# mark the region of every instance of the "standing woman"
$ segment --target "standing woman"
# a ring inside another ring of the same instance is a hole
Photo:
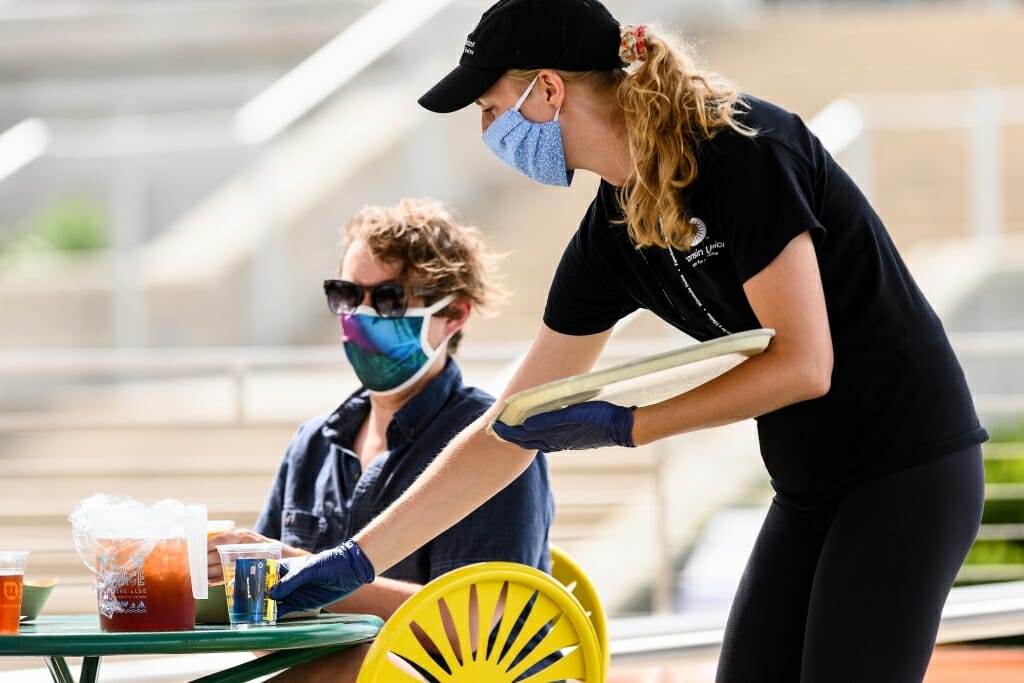
[[[288,567],[288,575],[273,592],[287,611],[350,591],[462,517],[512,480],[536,452],[640,444],[694,430],[757,417],[761,453],[776,493],[734,601],[720,658],[718,680],[729,683],[865,681],[903,683],[922,680],[931,654],[944,601],[979,525],[983,496],[980,444],[987,438],[942,325],[915,283],[865,197],[797,116],[737,89],[694,63],[689,54],[646,26],[621,26],[597,0],[502,0],[487,11],[466,41],[460,65],[419,100],[430,111],[452,112],[475,102],[481,108],[483,141],[500,159],[541,183],[568,186],[576,169],[601,175],[600,187],[554,274],[540,332],[504,395],[592,368],[617,320],[642,307],[700,341],[764,326],[777,331],[766,351],[698,389],[658,404],[633,410],[593,401],[531,418],[521,427],[493,424],[494,409],[455,438],[411,490],[345,545]]]

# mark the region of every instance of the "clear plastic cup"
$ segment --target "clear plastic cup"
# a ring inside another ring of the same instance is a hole
[[[217,549],[220,555],[224,574],[225,592],[229,618],[232,628],[245,628],[272,625],[276,623],[277,603],[269,598],[269,590],[278,580],[278,569],[283,547],[280,542],[218,545]]]
[[[206,531],[208,540],[213,537],[226,532],[232,531],[236,528],[236,524],[234,520],[218,519],[207,521],[207,529]]]
[[[25,567],[29,551],[0,551],[0,634],[10,635],[18,633],[22,601]]]

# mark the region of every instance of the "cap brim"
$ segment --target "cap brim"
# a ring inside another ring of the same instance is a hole
[[[437,113],[449,113],[457,111],[473,103],[501,78],[505,69],[489,69],[470,67],[459,65],[417,100],[424,108]]]

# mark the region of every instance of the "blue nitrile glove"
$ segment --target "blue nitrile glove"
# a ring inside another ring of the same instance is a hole
[[[376,574],[371,562],[363,553],[355,541],[351,539],[339,546],[313,555],[283,559],[280,565],[280,581],[271,588],[269,594],[272,600],[277,601],[279,614],[311,610],[331,604],[345,597],[363,585],[373,581]]]
[[[525,448],[549,452],[597,448],[616,445],[634,448],[632,434],[634,422],[633,409],[619,406],[603,401],[588,401],[564,408],[539,414],[529,418],[520,426],[510,426],[497,421],[493,423],[494,432],[503,439]]]

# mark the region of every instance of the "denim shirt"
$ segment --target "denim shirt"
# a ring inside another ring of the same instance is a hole
[[[402,494],[452,438],[493,404],[493,398],[481,390],[463,385],[461,372],[456,362],[449,357],[444,370],[397,412],[386,430],[388,452],[376,458],[364,472],[352,445],[370,409],[369,394],[360,388],[332,413],[302,423],[284,455],[267,501],[253,530],[292,546],[315,552],[336,546],[358,532]],[[386,571],[382,576],[422,584],[448,571],[474,562],[494,560],[512,561],[549,571],[548,531],[554,515],[554,501],[550,489],[545,455],[540,452],[528,468],[512,483],[465,518]]]

